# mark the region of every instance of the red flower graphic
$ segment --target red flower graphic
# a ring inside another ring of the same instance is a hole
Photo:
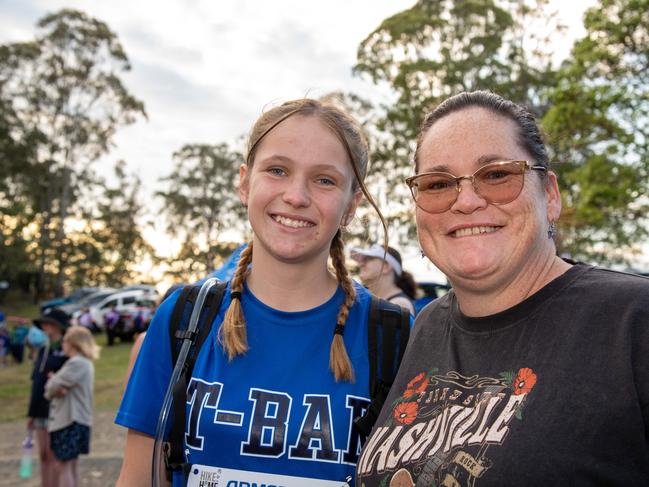
[[[518,372],[512,384],[513,389],[515,395],[519,395],[529,393],[532,389],[537,381],[537,377],[533,370],[529,368],[521,368]]]
[[[429,383],[429,379],[424,376],[426,375],[422,372],[413,378],[407,385],[406,390],[403,395],[404,398],[410,398],[416,394],[420,394],[424,392]]]
[[[418,411],[418,404],[415,402],[402,402],[395,407],[393,412],[393,416],[398,423],[406,424],[410,424],[416,419]]]

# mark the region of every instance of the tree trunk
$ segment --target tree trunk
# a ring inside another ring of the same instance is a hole
[[[45,295],[45,265],[47,252],[50,246],[49,226],[51,221],[52,204],[53,202],[52,192],[53,176],[49,170],[47,172],[47,180],[45,183],[45,190],[43,194],[44,201],[42,200],[41,206],[42,218],[40,231],[39,244],[38,248],[40,252],[38,265],[38,269],[36,287],[34,297],[34,304],[38,303]]]
[[[65,221],[67,217],[67,213],[71,198],[70,196],[71,184],[71,169],[66,165],[63,169],[61,195],[59,211],[59,225],[56,238],[57,244],[57,257],[58,269],[54,289],[57,296],[62,296],[64,293],[64,281],[65,277],[64,272],[66,261],[64,239],[65,241]]]

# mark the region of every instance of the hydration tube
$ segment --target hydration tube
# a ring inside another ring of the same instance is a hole
[[[174,386],[178,382],[186,361],[187,356],[189,352],[192,340],[186,337],[183,342],[166,391],[156,427],[156,431],[154,443],[152,465],[152,486],[157,487],[162,486],[159,476],[160,472],[162,453],[162,442],[165,431],[172,399]],[[187,329],[188,332],[194,332],[197,328],[199,319],[206,296],[210,289],[219,282],[217,278],[209,278],[202,284],[195,302]]]

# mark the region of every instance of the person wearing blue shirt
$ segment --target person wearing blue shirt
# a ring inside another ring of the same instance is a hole
[[[239,194],[252,228],[252,239],[243,251],[209,335],[201,348],[188,383],[184,451],[189,468],[185,479],[182,471],[174,471],[173,485],[213,485],[354,486],[353,474],[360,451],[360,437],[352,422],[368,405],[370,396],[367,320],[371,294],[351,279],[345,266],[342,230],[352,220],[363,193],[384,220],[363,183],[368,161],[367,142],[358,124],[340,109],[315,100],[303,99],[285,103],[264,113],[251,129],[246,160],[240,169]],[[169,319],[180,290],[176,292],[161,304],[152,322],[133,369],[115,422],[128,428],[125,456],[117,486],[150,485],[155,426],[172,371],[169,337]]]

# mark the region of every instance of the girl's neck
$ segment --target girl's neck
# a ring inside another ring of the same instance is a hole
[[[251,292],[265,304],[275,309],[292,312],[308,310],[323,304],[334,294],[338,286],[337,278],[327,269],[327,255],[307,262],[293,263],[283,262],[265,255],[258,244],[253,251],[252,266],[246,281]]]

